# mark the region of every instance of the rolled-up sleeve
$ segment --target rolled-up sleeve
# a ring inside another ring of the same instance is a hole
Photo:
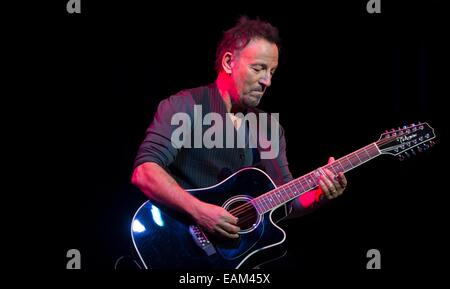
[[[194,101],[191,94],[183,91],[159,102],[157,111],[151,123],[146,132],[145,138],[139,148],[134,163],[134,168],[146,162],[154,162],[164,168],[171,164],[174,160],[178,152],[179,148],[174,147],[171,140],[172,134],[177,127],[176,125],[171,124],[172,117],[177,113],[186,113],[192,121]]]

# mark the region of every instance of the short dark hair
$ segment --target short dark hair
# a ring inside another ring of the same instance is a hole
[[[245,48],[252,39],[264,39],[277,45],[279,50],[281,41],[279,36],[278,29],[267,22],[263,21],[258,18],[256,20],[252,20],[245,16],[241,16],[236,25],[224,33],[222,39],[217,48],[216,55],[215,68],[217,72],[220,72],[222,68],[222,59],[224,54],[228,51],[234,52],[235,51],[240,51]]]

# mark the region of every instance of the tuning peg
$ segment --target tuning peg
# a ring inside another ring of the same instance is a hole
[[[425,143],[421,145],[423,146],[422,147],[423,151],[428,150],[430,146],[429,144]]]
[[[430,147],[433,147],[436,143],[433,141],[428,142],[430,143]]]
[[[411,151],[412,155],[416,156],[416,153],[415,148],[413,148],[409,151]]]
[[[405,160],[405,156],[403,154],[399,154],[398,157],[398,158],[400,161],[404,161]]]
[[[423,145],[419,145],[418,147],[417,145],[417,151],[420,153],[422,153],[424,150],[422,146]]]
[[[391,136],[396,136],[396,131],[393,127],[391,131]]]

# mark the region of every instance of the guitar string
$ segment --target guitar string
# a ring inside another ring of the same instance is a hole
[[[250,202],[246,202],[246,203],[239,206],[229,211],[230,213],[234,215],[235,214],[239,214],[241,213],[243,209],[249,209],[253,207],[253,206]]]
[[[337,162],[341,162],[341,159],[347,158],[347,159],[348,162],[352,164],[351,162],[348,158],[350,157],[354,157],[355,154],[362,150],[366,150],[366,154],[368,152],[372,154],[373,152],[377,152],[378,150],[377,148],[371,147],[367,148],[367,146],[365,147],[360,149],[352,153],[345,157],[343,157],[328,165],[325,165],[324,168],[330,167],[332,165]],[[296,185],[289,182],[289,183],[284,184],[279,187],[272,190],[258,197],[261,200],[274,193],[275,190],[279,190],[283,188],[288,188],[292,191],[292,187],[296,187]],[[385,141],[384,139],[376,142],[379,144],[383,144],[390,141],[390,140]],[[298,196],[302,194],[308,190],[303,190],[305,191],[298,195]],[[310,190],[316,187],[317,187],[317,185],[312,188],[307,189]],[[299,181],[300,178],[294,179],[298,181]],[[354,168],[353,164],[350,169]],[[266,210],[263,206],[262,209]],[[343,167],[341,163],[341,167],[345,168]],[[308,175],[307,173],[305,176]]]
[[[232,214],[241,214],[246,211],[251,209],[253,206],[248,202],[235,208],[229,211]],[[295,187],[294,183],[290,185],[286,186],[288,187]],[[265,194],[271,193],[272,195],[274,190],[272,190],[268,192]],[[259,205],[255,204],[256,210],[258,209],[258,206]],[[271,204],[272,206],[272,203],[270,203],[269,208]],[[281,188],[280,186],[279,188],[275,188],[277,189]],[[263,207],[262,209],[265,211],[265,210]],[[312,189],[314,188],[310,188],[308,189]],[[257,197],[260,198],[261,196]],[[263,198],[259,199],[262,200],[262,199]],[[262,195],[263,196],[266,194]],[[315,187],[317,187],[316,185]],[[273,197],[272,199],[274,199]],[[279,205],[278,203],[277,205]]]
[[[246,203],[235,208],[229,211],[233,215],[237,214],[241,215],[253,210],[252,208],[255,207],[255,210],[258,211],[258,207],[260,209],[257,204],[253,204],[249,202]],[[366,153],[369,152],[369,154],[373,152],[377,152],[377,149],[372,147],[370,148],[365,148],[368,146],[366,146],[350,154],[346,157],[340,159],[352,157],[360,151],[362,150],[366,150]],[[392,139],[390,139],[384,138],[384,139],[376,141],[375,143],[377,146],[385,144],[392,141]],[[279,189],[282,187],[278,187],[258,197],[258,198],[262,200],[262,198],[261,197],[267,194],[273,194],[274,190]],[[253,216],[253,215],[249,216],[244,216],[244,218],[238,218],[241,223],[243,220],[247,220],[254,217]],[[288,185],[288,182],[285,187],[296,187],[295,184]],[[329,166],[340,160],[338,160],[324,167]],[[400,133],[396,138],[399,136],[403,135],[405,133]],[[262,211],[266,211],[266,209],[262,208]],[[269,208],[271,204],[272,206],[272,203],[270,203]],[[300,195],[304,193],[305,191],[304,192],[300,194]],[[318,186],[316,184],[316,186],[314,188]],[[313,188],[309,188],[310,190]],[[343,167],[342,164],[341,167]],[[269,211],[271,210],[270,208]]]
[[[252,207],[255,206],[255,208],[258,212],[258,206],[257,204],[253,205],[249,202],[246,202],[246,203],[235,208],[229,211],[232,215],[239,214],[245,214],[247,211],[252,210]],[[282,188],[280,187],[266,193],[263,195],[259,196],[260,200],[262,200],[261,196],[263,196],[270,193],[273,194],[273,191],[277,189]],[[290,187],[295,187],[295,184],[290,184],[292,185],[287,185],[288,189]],[[269,200],[269,207],[274,204],[272,204]],[[368,149],[373,151],[375,149]],[[309,188],[309,190],[312,190],[313,188]],[[262,208],[264,212],[266,209]],[[318,186],[314,186],[314,189],[316,187]],[[253,199],[256,200],[256,199],[257,198]]]
[[[239,224],[240,222],[241,224],[249,221],[250,220],[255,219],[255,220],[258,218],[253,216],[255,215],[249,215],[251,216],[246,216],[243,218],[242,219],[244,220],[239,220]]]

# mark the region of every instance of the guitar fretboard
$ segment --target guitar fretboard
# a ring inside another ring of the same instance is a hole
[[[380,155],[381,153],[376,143],[373,143],[341,158],[331,163],[317,169],[305,175],[291,181],[260,196],[251,201],[259,213],[262,214],[267,212],[284,204],[308,191],[318,188],[320,176],[324,173],[323,169],[327,169],[336,174],[349,171],[354,168]]]

